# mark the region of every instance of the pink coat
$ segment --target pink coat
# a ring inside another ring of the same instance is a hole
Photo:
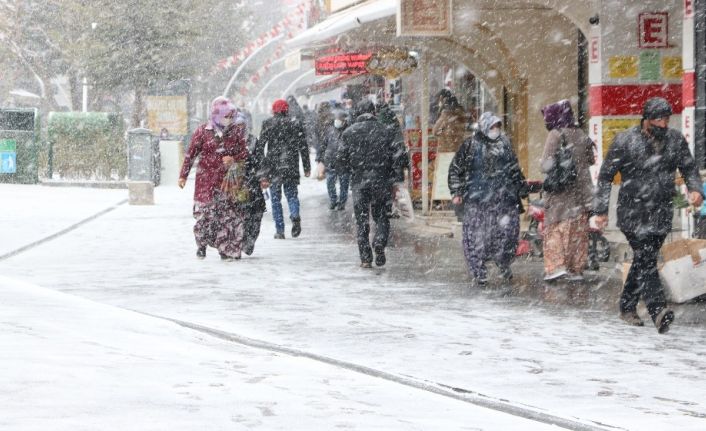
[[[203,124],[197,129],[192,136],[191,142],[184,159],[181,171],[180,178],[187,178],[195,159],[199,157],[196,173],[196,178],[194,198],[195,203],[204,204],[211,202],[215,191],[219,190],[226,172],[225,166],[222,160],[223,156],[231,156],[237,161],[245,161],[248,156],[244,130],[241,125],[228,127],[222,137],[218,137],[210,124]]]

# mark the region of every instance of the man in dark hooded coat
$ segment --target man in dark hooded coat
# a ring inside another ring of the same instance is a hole
[[[610,193],[614,176],[620,172],[622,181],[617,204],[618,226],[625,236],[633,250],[634,258],[620,300],[620,317],[631,325],[642,326],[643,322],[637,314],[636,309],[640,296],[644,299],[649,313],[660,334],[665,333],[674,319],[674,313],[668,309],[657,269],[657,260],[660,249],[672,227],[673,209],[672,200],[675,194],[675,172],[678,168],[689,190],[689,203],[699,207],[703,200],[702,184],[695,161],[681,132],[668,127],[669,118],[672,114],[672,107],[666,99],[656,97],[644,102],[641,124],[617,135],[611,145],[600,171],[593,209],[598,227],[603,229],[607,224]]]
[[[383,266],[386,262],[385,249],[388,240],[390,225],[389,219],[392,203],[392,194],[399,154],[393,141],[393,136],[384,125],[379,122],[374,115],[375,108],[372,102],[365,100],[358,104],[356,122],[345,130],[342,136],[336,159],[336,169],[342,173],[351,172],[351,185],[357,229],[357,238],[362,268],[371,268],[373,254],[369,239],[370,228],[369,221],[371,211],[377,227],[373,243],[376,266]]]

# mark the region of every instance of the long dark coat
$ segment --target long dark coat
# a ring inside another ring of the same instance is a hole
[[[448,181],[449,188],[452,196],[462,196],[465,203],[474,203],[520,207],[521,203],[520,198],[527,195],[527,185],[509,141],[503,134],[498,141],[492,141],[479,131],[472,137],[465,140],[455,155],[449,168]]]
[[[663,141],[656,141],[642,132],[641,126],[636,126],[616,136],[607,153],[599,174],[597,190],[593,205],[595,214],[607,214],[613,177],[620,172],[622,181],[617,204],[618,227],[624,232],[628,232],[638,235],[666,234],[672,229],[673,207],[672,200],[676,192],[675,185],[675,173],[678,168],[685,180],[688,190],[702,193],[702,184],[695,161],[690,152],[686,141],[679,130],[669,129]]]

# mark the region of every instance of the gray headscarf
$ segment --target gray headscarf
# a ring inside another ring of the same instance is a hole
[[[498,123],[502,124],[502,120],[498,117],[492,112],[485,112],[479,117],[478,124],[480,132],[487,137],[489,132],[493,125],[498,124]]]

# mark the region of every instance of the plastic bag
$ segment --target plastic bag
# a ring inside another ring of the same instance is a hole
[[[249,197],[249,190],[246,183],[245,174],[245,162],[242,161],[238,162],[234,162],[228,169],[221,185],[221,189],[233,202],[240,203],[244,203],[248,201]]]
[[[325,167],[323,163],[318,161],[316,178],[320,181],[325,179]]]
[[[399,212],[400,216],[405,220],[410,222],[414,220],[414,213],[412,201],[411,196],[406,184],[402,183],[395,184],[393,189],[394,193],[394,198],[393,203]]]

